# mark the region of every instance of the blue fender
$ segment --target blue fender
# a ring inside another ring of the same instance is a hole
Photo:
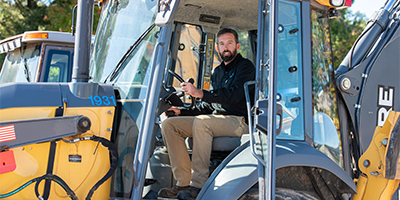
[[[258,182],[258,163],[251,153],[249,142],[246,142],[231,153],[220,165],[213,173],[203,187],[198,196],[197,199],[237,199],[256,183]],[[324,154],[314,148],[304,141],[290,141],[278,140],[276,147],[276,169],[293,166],[300,166],[321,168],[331,173],[341,180],[349,191],[356,193],[356,187],[354,182],[348,174],[339,166]]]

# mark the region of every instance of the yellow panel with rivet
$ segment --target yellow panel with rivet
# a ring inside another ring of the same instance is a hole
[[[395,125],[399,119],[400,112],[391,111],[385,123],[382,127],[376,127],[372,141],[368,148],[360,158],[358,164],[360,169],[364,174],[360,178],[357,185],[358,194],[354,195],[353,200],[381,200],[390,199],[398,187],[399,183],[399,180],[393,179],[388,179],[385,175],[385,171],[387,167],[386,162],[386,154],[389,148],[393,148],[389,143],[390,138]],[[398,163],[399,159],[394,162]]]
[[[95,136],[110,140],[115,107],[67,107],[64,111],[64,116],[82,115],[88,117],[91,123],[91,129],[85,133],[57,140],[55,145],[54,166],[51,173],[61,178],[76,195],[78,199],[85,199],[89,191],[108,171],[110,167],[110,154],[109,150],[97,141],[90,139]],[[51,142],[44,142],[19,147],[11,148],[14,154],[16,166],[15,170],[6,173],[0,174],[0,195],[7,194],[28,182],[46,174],[47,171]],[[10,108],[1,110],[1,121],[9,121],[25,119],[46,118],[55,116],[55,110],[59,107],[37,107],[33,108]],[[13,195],[3,199],[37,199],[35,192],[35,181],[28,185]],[[71,199],[60,185],[52,180],[49,195],[49,199]],[[110,187],[110,178],[93,193],[92,199],[109,199]],[[39,194],[43,196],[44,190],[45,180],[42,180],[38,188]],[[77,141],[72,143],[67,141]]]

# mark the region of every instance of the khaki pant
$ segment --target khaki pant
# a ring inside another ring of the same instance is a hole
[[[244,117],[219,115],[200,115],[198,116],[181,116],[169,118],[162,123],[162,133],[169,156],[172,170],[178,186],[185,186],[189,185],[200,188],[202,187],[208,178],[209,174],[209,166],[213,137],[229,136],[232,137],[239,137],[243,134],[248,133],[248,126],[244,121]],[[193,137],[192,163],[191,164],[184,137]]]

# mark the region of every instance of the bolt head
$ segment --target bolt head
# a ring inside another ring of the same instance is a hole
[[[349,89],[350,89],[351,85],[351,82],[349,78],[346,77],[342,79],[341,82],[341,88],[346,91]]]
[[[369,167],[370,165],[370,161],[369,160],[365,160],[363,163],[364,167]]]
[[[382,142],[382,143],[385,147],[388,143],[388,139],[386,137]]]

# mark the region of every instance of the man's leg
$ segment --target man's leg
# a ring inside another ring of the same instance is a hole
[[[177,186],[187,186],[190,184],[191,174],[191,164],[190,159],[185,142],[185,137],[192,137],[192,129],[194,117],[172,117],[165,120],[162,124],[162,130],[161,130],[164,141],[167,148],[170,161],[171,167],[174,177],[177,181]]]
[[[194,187],[201,188],[204,184],[208,178],[209,174],[209,167],[210,157],[212,149],[212,143],[213,137],[229,136],[232,137],[241,137],[242,134],[248,133],[248,126],[244,121],[243,117],[234,116],[214,115],[201,115],[196,117],[193,123],[193,140],[192,163],[192,167],[193,171],[190,185]]]

